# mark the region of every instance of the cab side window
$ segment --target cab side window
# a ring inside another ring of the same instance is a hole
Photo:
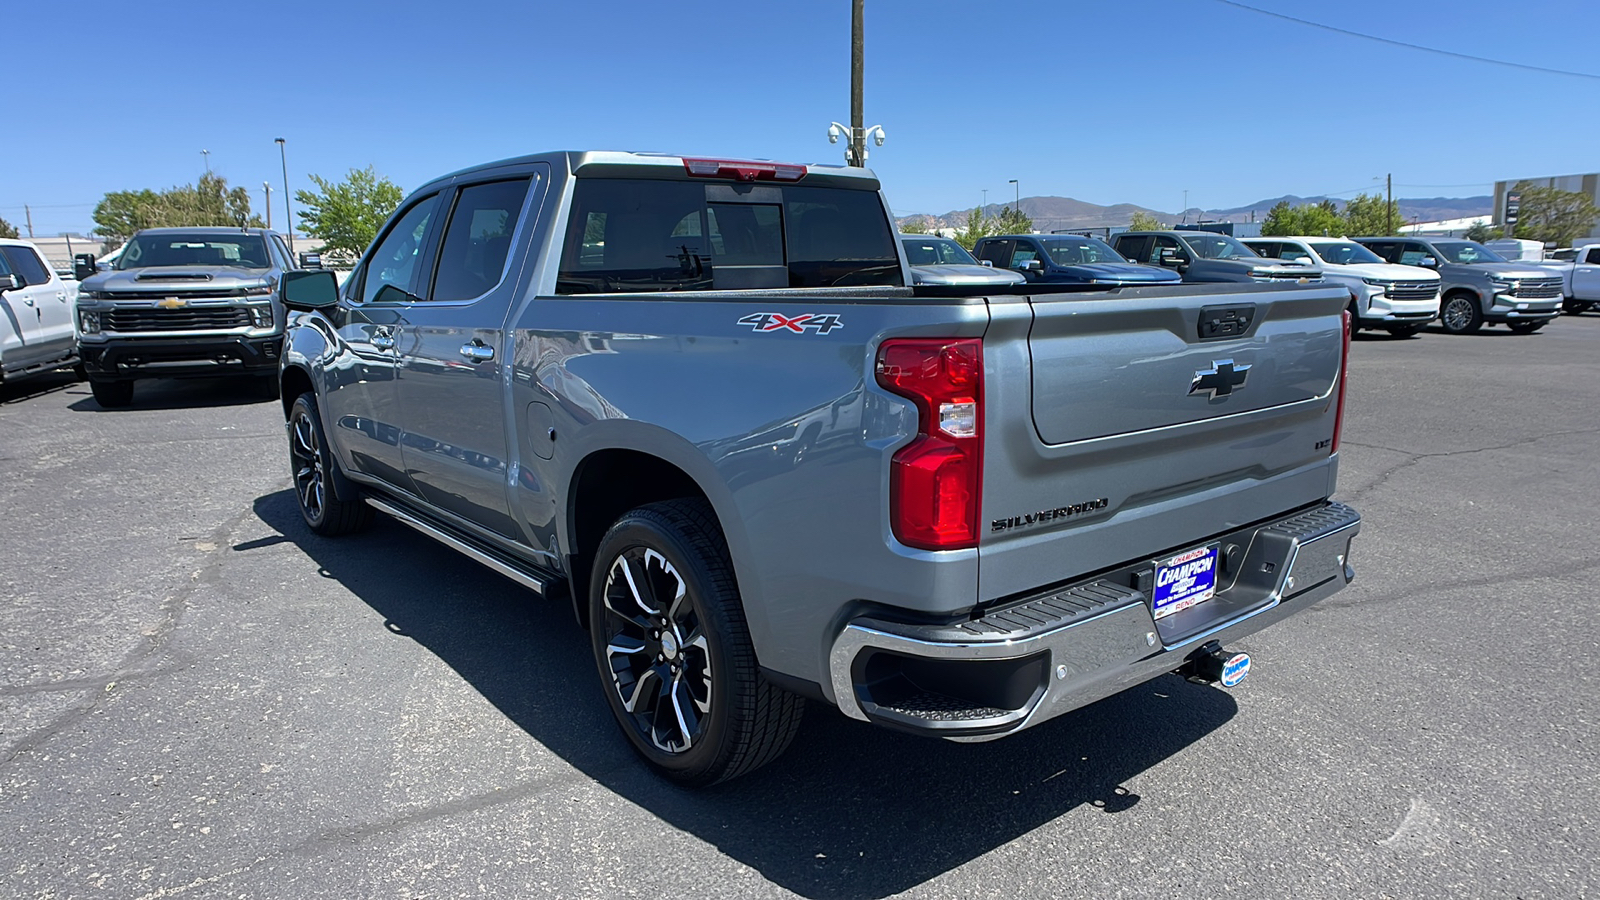
[[[1153,239],[1148,236],[1136,236],[1132,237],[1119,237],[1116,241],[1115,248],[1117,252],[1132,262],[1141,263],[1150,263]]]
[[[1586,264],[1600,264],[1600,246],[1589,248],[1585,257]]]
[[[1149,263],[1161,264],[1164,256],[1168,261],[1176,261],[1180,262],[1187,259],[1189,255],[1186,250],[1176,239],[1165,236],[1155,236],[1154,247]]]
[[[433,194],[416,203],[401,216],[387,234],[381,238],[366,262],[357,296],[362,303],[372,302],[385,287],[392,287],[412,295],[417,263],[423,251],[423,244],[439,200],[439,194]]]
[[[450,217],[441,246],[430,299],[449,301],[469,300],[486,294],[501,281],[514,232],[518,223],[530,182],[527,178],[467,186],[461,190]]]
[[[1030,241],[1018,241],[1012,253],[1008,267],[1013,268],[1020,268],[1028,262],[1038,259],[1040,255],[1038,248]]]
[[[1405,243],[1400,246],[1398,263],[1404,265],[1420,265],[1422,259],[1432,255],[1425,244]]]
[[[1288,245],[1275,242],[1248,242],[1247,246],[1259,255],[1266,258],[1279,258],[1281,253]]]
[[[1387,262],[1394,263],[1399,259],[1399,242],[1385,241],[1376,242],[1364,243],[1367,248]]]
[[[978,250],[977,257],[981,260],[987,260],[993,265],[999,267],[1005,267],[1009,259],[1009,249],[1011,245],[1010,241],[990,240],[982,243]]]
[[[51,277],[49,269],[31,248],[20,246],[0,246],[0,254],[9,264],[10,270],[17,274],[24,287],[49,283]],[[3,270],[0,274],[6,274]]]

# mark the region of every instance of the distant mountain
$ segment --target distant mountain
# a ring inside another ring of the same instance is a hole
[[[1146,212],[1164,223],[1176,223],[1186,218],[1183,213],[1164,212],[1132,204],[1100,205],[1065,197],[1045,196],[1021,198],[1020,207],[1033,221],[1036,229],[1043,232],[1120,227],[1125,227],[1135,212]],[[1492,197],[1485,195],[1465,198],[1397,198],[1400,215],[1408,221],[1436,221],[1489,215],[1492,210]],[[1284,195],[1229,209],[1208,210],[1192,209],[1186,214],[1189,221],[1200,219],[1243,222],[1263,220],[1276,203],[1288,202],[1292,205],[1318,203],[1327,198]],[[919,220],[931,229],[964,227],[971,210],[955,210],[939,215],[917,214],[897,217],[897,225]],[[1010,204],[995,203],[984,207],[985,215],[994,216]],[[1342,208],[1345,200],[1333,197],[1335,203]]]

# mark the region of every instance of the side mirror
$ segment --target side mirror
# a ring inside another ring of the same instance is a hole
[[[986,259],[982,259],[984,260],[980,260],[980,264],[983,266],[993,268],[993,261]]]
[[[1034,274],[1042,273],[1043,269],[1042,261],[1036,259],[1032,259],[1024,262],[1020,268],[1023,272],[1036,273]]]
[[[319,270],[286,271],[281,277],[280,286],[281,297],[286,307],[307,311],[335,306],[338,302],[338,287],[336,275],[332,270]]]
[[[323,269],[320,253],[310,252],[302,252],[298,254],[301,269]]]
[[[1439,263],[1435,257],[1429,256],[1424,256],[1419,262],[1419,266],[1430,268],[1438,268]]]
[[[82,281],[94,275],[98,270],[96,264],[96,257],[92,254],[75,254],[74,259],[74,276],[76,280]]]
[[[0,275],[0,292],[3,292],[17,289],[22,286],[18,278],[15,274]]]
[[[1177,268],[1187,263],[1188,259],[1177,250],[1170,248],[1162,248],[1159,252],[1159,265],[1171,268]]]

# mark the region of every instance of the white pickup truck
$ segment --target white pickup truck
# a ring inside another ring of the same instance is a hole
[[[1564,248],[1553,251],[1550,259],[1535,261],[1540,265],[1559,271],[1562,277],[1563,309],[1566,313],[1577,314],[1600,306],[1600,243],[1574,248]]]
[[[53,271],[33,244],[19,239],[0,239],[0,382],[78,364],[75,324],[78,282],[63,279]]]

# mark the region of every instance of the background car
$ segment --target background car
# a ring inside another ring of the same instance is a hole
[[[33,244],[20,239],[0,239],[0,382],[49,371],[78,363],[75,322],[78,288],[77,281],[65,281],[53,271]]]
[[[1389,264],[1361,244],[1345,238],[1298,236],[1249,238],[1241,241],[1264,257],[1289,263],[1321,266],[1325,279],[1346,286],[1352,293],[1351,310],[1353,328],[1383,328],[1398,337],[1413,337],[1440,314],[1441,279],[1436,271],[1420,267]]]
[[[911,268],[914,285],[955,285],[992,284],[998,285],[1022,283],[1025,279],[1017,273],[995,268],[980,262],[956,241],[932,235],[901,235],[901,241]]]
[[[1097,239],[1073,235],[1028,235],[989,236],[978,241],[974,248],[979,260],[1018,272],[1030,282],[1116,285],[1131,284],[1174,283],[1182,280],[1181,276],[1167,269],[1131,263],[1107,244]]]
[[[1162,231],[1140,232],[1129,231],[1115,235],[1112,244],[1121,255],[1135,262],[1161,266],[1178,272],[1185,282],[1315,283],[1323,280],[1320,268],[1284,265],[1274,260],[1266,260],[1235,238],[1211,232],[1189,231]]]
[[[1442,298],[1439,322],[1448,333],[1463,334],[1477,331],[1486,323],[1505,323],[1514,333],[1534,333],[1559,314],[1562,301],[1562,280],[1560,274],[1530,262],[1510,263],[1478,242],[1456,239],[1400,237],[1364,237],[1355,239],[1388,262],[1426,267],[1438,271],[1442,279]]]

